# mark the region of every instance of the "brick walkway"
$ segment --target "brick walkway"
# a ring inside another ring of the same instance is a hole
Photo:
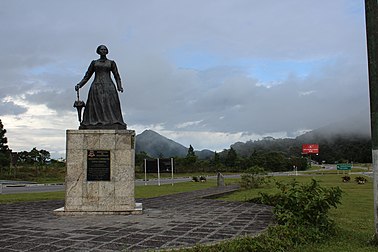
[[[140,251],[192,246],[198,243],[211,243],[245,234],[254,235],[265,229],[272,221],[271,207],[251,203],[231,202],[209,199],[211,196],[235,190],[234,186],[228,186],[153,198],[136,200],[143,203],[144,213],[140,215],[105,215],[79,216],[75,217],[69,216],[54,216],[53,210],[63,206],[64,201],[51,201],[5,204],[0,204],[0,251],[122,251]]]

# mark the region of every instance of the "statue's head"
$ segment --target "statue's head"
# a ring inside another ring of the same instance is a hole
[[[106,46],[104,45],[99,45],[96,50],[97,54],[101,55],[105,55],[108,54],[108,50]]]

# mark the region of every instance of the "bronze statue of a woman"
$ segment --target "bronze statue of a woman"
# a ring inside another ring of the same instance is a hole
[[[126,129],[126,125],[123,120],[120,103],[117,91],[123,92],[120,76],[117,69],[116,63],[112,60],[107,59],[108,50],[105,45],[99,45],[96,51],[100,56],[100,58],[92,61],[83,79],[75,86],[75,90],[77,91],[88,82],[94,72],[95,76],[88,93],[88,96],[83,115],[83,119],[80,125],[79,129]],[[110,72],[112,72],[116,83],[116,88],[111,78]]]

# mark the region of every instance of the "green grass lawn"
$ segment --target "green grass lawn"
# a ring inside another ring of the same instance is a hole
[[[374,247],[369,244],[371,242],[374,232],[374,211],[373,184],[370,179],[370,183],[363,185],[359,185],[355,182],[343,183],[339,182],[338,184],[344,192],[342,203],[337,209],[333,209],[330,213],[331,217],[335,220],[338,226],[338,234],[327,242],[323,244],[317,244],[316,249],[310,245],[300,247],[297,251],[337,251],[341,252],[352,251],[378,251],[378,247]],[[353,181],[353,176],[351,176]]]
[[[214,172],[197,172],[193,173],[174,173],[174,178],[183,177],[188,177],[190,178],[194,176],[214,176],[218,175]],[[158,177],[157,174],[158,173],[148,173],[147,176],[147,180],[151,179],[155,179]],[[143,173],[139,173],[139,172],[135,174],[135,178],[138,179],[143,179],[145,178],[145,174]],[[172,177],[171,173],[160,173],[160,177],[163,178],[170,178]],[[224,174],[222,175],[235,174],[239,174],[241,173],[236,173],[226,172],[221,174]]]
[[[7,194],[0,194],[0,204],[9,203],[22,202],[33,201],[54,200],[60,200],[64,199],[64,191],[60,191],[56,192],[47,192],[31,193],[27,193]]]
[[[150,185],[146,186],[142,185],[135,187],[135,198],[148,198],[155,197],[163,195],[173,194],[183,192],[198,190],[216,186],[216,180],[211,179],[204,183],[198,182],[187,182],[177,183],[172,186],[171,184],[167,184],[159,186],[157,185]],[[10,203],[26,201],[56,200],[64,200],[64,191],[59,192],[30,193],[10,194],[0,194],[0,203]]]
[[[352,251],[378,251],[378,247],[374,247],[369,244],[375,231],[374,229],[373,186],[372,179],[368,177],[368,184],[358,185],[353,179],[358,175],[351,175],[351,182],[347,183],[343,183],[340,175],[329,174],[322,176],[295,176],[275,177],[274,180],[281,181],[288,181],[294,178],[301,182],[308,182],[313,178],[321,182],[321,185],[328,186],[339,186],[343,191],[342,204],[336,209],[330,210],[330,215],[335,221],[338,227],[338,231],[336,235],[323,243],[318,244],[310,244],[298,247],[296,252],[325,251],[337,251],[341,252]],[[242,201],[250,199],[258,196],[260,192],[272,193],[277,191],[274,187],[274,181],[258,189],[239,191],[221,198],[225,200]]]
[[[297,172],[300,174],[306,174],[317,175],[330,174],[343,175],[347,175],[351,173],[358,172],[368,172],[368,170],[363,168],[360,168],[356,167],[358,168],[353,168],[349,171],[333,170],[328,170],[324,169],[318,170],[310,170]]]
[[[171,184],[167,184],[159,186],[155,185],[147,186],[143,186],[143,185],[135,187],[135,198],[148,198],[178,193],[204,189],[217,186],[216,185],[216,180],[212,179],[211,179],[204,182],[189,182],[177,183],[172,186]]]

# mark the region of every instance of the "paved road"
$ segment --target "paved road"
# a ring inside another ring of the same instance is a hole
[[[0,181],[0,193],[5,194],[24,193],[41,192],[45,192],[64,191],[64,184],[47,185],[49,184],[34,184],[30,182],[8,181]],[[135,185],[138,186],[147,184],[148,185],[156,185],[159,183],[157,179],[151,179],[146,182],[141,179],[135,180]],[[291,171],[289,172],[276,172],[267,174],[270,176],[291,176],[296,174]],[[187,182],[193,179],[190,177],[186,177],[182,178],[174,178],[173,183]],[[351,174],[358,174],[372,177],[374,173],[370,172],[351,172]],[[161,179],[159,184],[172,184],[172,179]],[[234,174],[232,175],[224,175],[225,178],[239,178],[241,174]],[[326,169],[331,170],[336,168],[336,166],[329,165]],[[216,179],[216,176],[208,176],[207,179]],[[298,172],[298,175],[305,175],[305,172]],[[1,189],[1,183],[3,183],[3,187]],[[12,186],[8,185],[12,184]]]
[[[34,185],[30,186],[10,186],[4,187],[3,185],[2,191],[0,188],[0,192],[2,192],[2,194],[7,194],[24,193],[43,192],[48,192],[63,191],[64,189],[64,185]]]
[[[2,191],[0,187],[0,192],[3,194],[28,193],[39,192],[48,192],[63,191],[64,189],[64,184],[23,184],[11,185],[3,184],[3,186]],[[192,179],[188,178],[178,178],[173,181],[175,183],[190,181]],[[172,183],[172,179],[162,179],[159,184],[168,184]],[[147,185],[157,185],[159,181],[155,180],[149,180],[151,181],[147,181]],[[138,180],[134,182],[137,185],[143,185],[146,183],[142,180]]]
[[[5,181],[0,181],[0,193],[5,194],[25,193],[40,192],[45,192],[64,191],[64,184],[34,184],[29,182]],[[174,180],[170,179],[160,179],[160,185],[161,184],[167,184],[185,182],[191,181],[193,179],[190,177],[183,178],[174,178]],[[146,185],[156,185],[159,183],[157,179],[150,180],[146,181],[139,179],[134,182],[136,186],[148,184]],[[225,175],[226,178],[233,178],[240,177],[240,175]],[[207,179],[215,179],[217,176],[208,176]],[[1,190],[1,182],[3,182],[3,186]]]

